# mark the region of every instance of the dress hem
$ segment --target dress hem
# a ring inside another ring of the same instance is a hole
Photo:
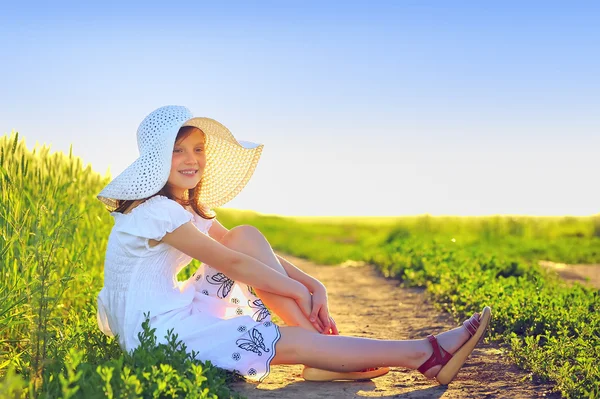
[[[279,340],[281,337],[280,329],[279,326],[274,323],[273,324],[277,332],[277,336],[273,339],[272,344],[272,348],[271,355],[269,359],[267,359],[266,366],[266,371],[263,376],[258,379],[259,383],[263,381],[270,373],[270,366],[271,362],[275,356],[275,350],[276,344]]]

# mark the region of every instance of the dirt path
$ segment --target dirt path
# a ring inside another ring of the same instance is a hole
[[[394,368],[385,376],[364,382],[306,382],[300,376],[302,366],[274,366],[269,376],[260,384],[238,382],[233,385],[234,390],[250,398],[346,398],[369,397],[408,398],[560,398],[558,394],[550,393],[551,385],[537,385],[528,381],[529,374],[511,364],[498,346],[484,343],[477,347],[454,381],[446,387],[425,379],[419,372],[401,368]],[[398,287],[398,281],[383,279],[371,266],[318,266],[307,261],[289,256],[284,256],[294,264],[320,280],[328,287],[331,311],[337,323],[341,334],[386,339],[408,339],[423,338],[430,333],[434,334],[460,325],[447,314],[440,314],[426,300],[422,289],[407,289]]]
[[[539,264],[544,267],[554,271],[560,275],[565,280],[571,282],[578,282],[584,285],[589,285],[598,289],[600,289],[600,264],[567,264],[541,260]]]

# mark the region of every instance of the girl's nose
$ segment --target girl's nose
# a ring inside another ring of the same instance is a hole
[[[185,161],[186,164],[194,164],[196,163],[196,159],[194,155],[192,154],[186,156]]]

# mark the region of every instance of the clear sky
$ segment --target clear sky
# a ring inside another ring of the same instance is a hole
[[[135,132],[142,119],[155,108],[170,104],[187,106],[196,116],[207,116],[223,122],[239,139],[265,143],[263,156],[249,185],[226,206],[287,215],[404,215],[419,214],[484,215],[488,214],[591,215],[600,211],[600,2],[507,1],[497,2],[399,1],[350,2],[268,1],[203,2],[199,1],[5,2],[0,13],[0,135],[17,129],[31,148],[36,141],[66,152],[72,143],[74,153],[103,175],[109,169],[114,177],[137,157]]]

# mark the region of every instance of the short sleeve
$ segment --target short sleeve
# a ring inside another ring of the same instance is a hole
[[[113,213],[116,219],[114,229],[118,232],[124,233],[133,236],[160,241],[168,233],[170,233],[182,225],[193,220],[193,214],[185,209],[177,202],[163,196],[156,196],[149,199],[135,208],[128,214]]]

